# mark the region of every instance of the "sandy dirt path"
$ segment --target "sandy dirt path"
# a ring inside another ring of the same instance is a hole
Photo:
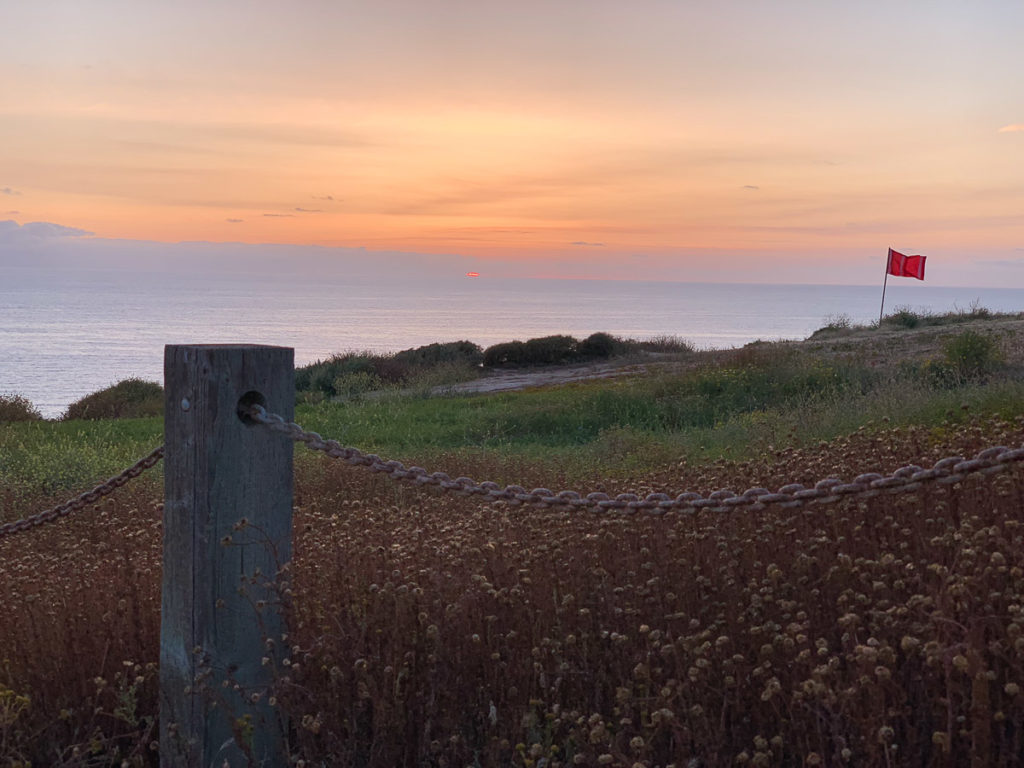
[[[582,380],[643,374],[649,369],[647,364],[626,364],[602,363],[560,367],[545,369],[532,368],[489,371],[478,379],[434,388],[431,394],[464,394],[487,393],[521,390],[536,387],[559,385]]]

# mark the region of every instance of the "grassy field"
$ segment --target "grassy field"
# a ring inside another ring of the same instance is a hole
[[[291,625],[289,662],[268,694],[289,716],[292,761],[335,766],[681,766],[696,758],[706,765],[1015,765],[1024,751],[1024,542],[1021,468],[909,494],[845,501],[827,506],[650,518],[536,511],[416,489],[300,451],[296,469],[295,562],[285,602]],[[881,470],[1024,441],[1024,400],[1013,336],[980,343],[958,328],[948,339],[917,344],[932,351],[915,359],[892,342],[841,348],[835,340],[759,346],[705,356],[642,376],[497,395],[442,397],[396,394],[298,407],[297,421],[348,445],[479,480],[613,493],[767,487]],[[160,468],[88,511],[0,542],[0,757],[4,765],[154,765],[160,571]],[[1,522],[37,511],[121,470],[162,440],[159,419],[0,424]]]
[[[367,396],[297,406],[296,419],[303,425],[347,444],[399,459],[431,463],[474,459],[556,462],[583,480],[595,474],[615,476],[646,465],[685,459],[698,462],[721,457],[741,459],[761,453],[769,445],[805,445],[842,436],[872,422],[912,425],[938,424],[966,410],[1012,417],[1024,412],[1020,372],[1024,367],[1024,354],[1005,330],[989,334],[962,330],[938,343],[931,337],[908,332],[875,344],[870,334],[861,341],[756,344],[735,351],[694,354],[683,363],[653,366],[643,374],[517,392],[472,396],[430,396],[424,391],[386,389]],[[161,442],[162,421],[150,418],[89,421],[28,421],[0,425],[0,480],[8,496],[62,495],[113,474]],[[899,345],[909,341],[932,354],[915,358]],[[3,508],[0,519],[10,519],[13,509]]]

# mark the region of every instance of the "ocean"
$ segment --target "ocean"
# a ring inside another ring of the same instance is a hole
[[[728,348],[755,340],[802,339],[840,314],[859,324],[877,320],[882,286],[773,285],[463,278],[448,281],[345,279],[335,276],[319,280],[287,275],[212,276],[199,283],[180,276],[107,270],[54,270],[21,266],[5,269],[0,277],[0,393],[25,395],[47,418],[57,417],[74,400],[131,376],[162,382],[163,345],[186,343],[257,343],[294,347],[298,365],[349,350],[394,351],[435,342],[465,339],[486,346],[499,342],[562,333],[580,337],[599,331],[640,339],[666,335],[681,336],[699,347]],[[896,278],[890,281],[886,295],[887,312],[899,306],[938,311],[968,309],[974,301],[994,311],[1024,311],[1024,289],[944,288]]]

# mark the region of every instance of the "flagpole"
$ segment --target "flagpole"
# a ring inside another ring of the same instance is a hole
[[[881,327],[884,309],[884,303],[885,293],[891,260],[892,254],[891,246],[888,251],[885,266],[885,276],[883,282],[883,288],[879,319],[879,329]]]

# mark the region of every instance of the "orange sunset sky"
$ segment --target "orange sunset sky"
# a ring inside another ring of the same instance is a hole
[[[69,239],[270,243],[459,255],[485,275],[870,283],[880,279],[886,247],[930,255],[930,277],[937,283],[1024,287],[1024,2],[725,2],[565,0],[565,2],[349,1],[4,2],[0,17],[0,221],[53,223]]]

